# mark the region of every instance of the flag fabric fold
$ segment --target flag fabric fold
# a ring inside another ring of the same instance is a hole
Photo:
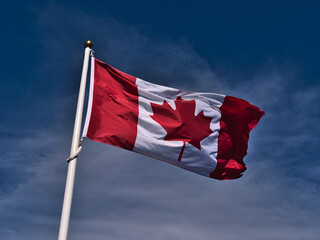
[[[247,146],[250,131],[257,125],[264,112],[257,107],[241,99],[219,94],[190,92],[151,83],[122,72],[92,57],[91,66],[91,75],[87,115],[83,132],[83,136],[95,141],[105,143],[152,157],[208,177],[222,180],[239,178],[246,169],[243,159],[247,152]]]

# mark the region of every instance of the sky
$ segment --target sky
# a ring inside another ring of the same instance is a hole
[[[320,124],[320,75],[318,68],[320,61],[319,3],[315,1],[200,1],[94,1],[11,1],[2,6],[2,57],[1,61],[0,118],[0,238],[4,240],[57,239],[67,168],[65,160],[69,156],[84,50],[83,43],[89,39],[93,41],[95,56],[120,70],[154,83],[192,91],[207,91],[229,95],[245,99],[267,112],[250,135],[248,153],[244,160],[248,168],[240,180],[220,181],[204,177],[142,155],[85,139],[78,161],[68,239],[86,240],[119,239],[190,240],[224,239],[253,240],[318,240],[320,235],[320,148],[319,144]]]

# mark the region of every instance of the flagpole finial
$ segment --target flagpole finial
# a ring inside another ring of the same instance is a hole
[[[93,46],[93,44],[91,40],[87,40],[84,44],[84,47],[89,47],[91,50]]]

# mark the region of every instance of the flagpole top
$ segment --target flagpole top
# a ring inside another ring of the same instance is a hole
[[[93,44],[91,40],[87,40],[84,44],[84,47],[89,47],[91,50],[93,46]]]

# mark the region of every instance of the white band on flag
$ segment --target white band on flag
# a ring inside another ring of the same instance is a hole
[[[91,114],[92,108],[93,97],[94,79],[94,72],[95,60],[93,56],[91,58],[91,68],[90,81],[89,96],[88,101],[87,112],[86,116],[85,123],[82,136],[85,137],[86,137],[90,121]]]

